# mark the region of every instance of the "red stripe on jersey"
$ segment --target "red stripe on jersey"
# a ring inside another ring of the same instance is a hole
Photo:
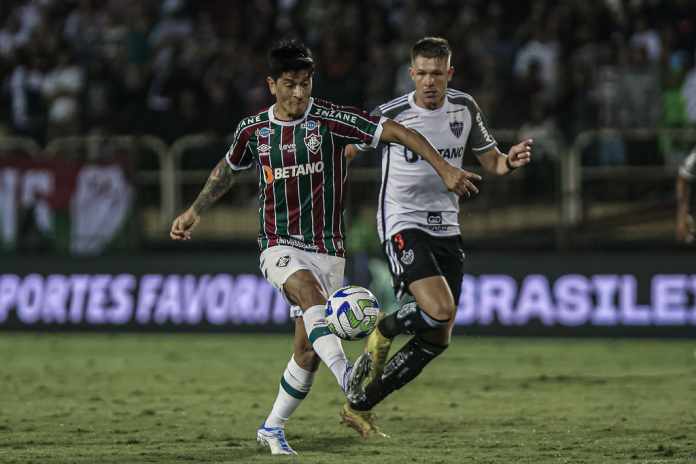
[[[226,155],[229,162],[235,165],[239,165],[246,150],[248,141],[254,133],[257,127],[263,124],[268,124],[268,120],[250,125],[241,130],[237,136],[233,141]]]
[[[315,172],[311,175],[312,197],[313,227],[314,233],[314,242],[317,247],[317,251],[321,253],[326,253],[327,251],[324,241],[324,215],[323,172]],[[322,160],[322,151],[320,150],[315,153],[308,151],[312,163]],[[312,132],[319,134],[318,128]]]
[[[339,242],[342,246],[336,246],[337,256],[343,256],[343,239],[341,231],[341,227],[343,203],[343,166],[342,162],[343,158],[344,150],[340,149],[332,154],[334,157],[333,167],[334,197],[333,225],[334,243]]]
[[[277,244],[276,226],[275,219],[275,197],[272,179],[271,156],[269,151],[258,153],[259,163],[262,170],[260,174],[265,183],[265,187],[263,187],[264,197],[264,233],[267,237],[269,241],[268,246],[272,246]],[[258,136],[258,146],[265,144],[270,146],[270,135],[265,137]],[[267,122],[269,128],[272,128],[270,122]],[[271,178],[271,182],[267,181]]]
[[[290,177],[285,180],[285,194],[288,213],[288,233],[292,235],[297,235],[301,234],[300,223],[299,177],[299,176]],[[280,140],[283,163],[283,167],[293,166],[297,165],[296,156],[296,152],[294,146],[294,126],[283,126]],[[288,146],[292,145],[292,149],[283,149]]]

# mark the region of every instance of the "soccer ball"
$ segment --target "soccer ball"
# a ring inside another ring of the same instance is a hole
[[[376,326],[380,307],[378,300],[368,289],[358,286],[348,286],[335,291],[328,299],[325,310],[325,317],[329,330],[340,338],[346,340],[355,340],[363,338],[370,334]]]

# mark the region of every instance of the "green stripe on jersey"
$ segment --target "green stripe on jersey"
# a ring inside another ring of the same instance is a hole
[[[285,185],[286,183],[284,179],[275,179],[274,184],[276,223],[277,234],[281,236],[285,236],[289,235],[288,228],[288,207],[285,192]],[[273,125],[273,132],[270,138],[271,154],[271,166],[278,167],[283,167],[282,152],[280,149],[283,129],[283,127],[278,125]]]
[[[314,242],[313,225],[312,180],[312,174],[300,176],[298,177],[299,191],[300,215],[300,230],[304,241],[310,244]],[[293,132],[294,136],[294,142],[296,149],[297,165],[307,165],[312,161],[304,141],[305,130],[299,124]]]
[[[323,232],[325,245],[329,254],[337,254],[332,240],[333,230],[334,193],[335,189],[333,180],[334,170],[333,153],[334,143],[328,129],[323,137],[321,148],[324,165],[323,175],[324,177],[324,227]]]

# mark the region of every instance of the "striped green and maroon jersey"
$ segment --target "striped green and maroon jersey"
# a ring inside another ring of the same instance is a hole
[[[260,229],[258,240],[261,251],[276,245],[286,245],[310,251],[344,257],[343,188],[346,177],[345,145],[363,142],[374,147],[378,145],[384,119],[351,107],[340,106],[318,99],[311,99],[303,118],[292,121],[281,121],[274,118],[273,107],[242,120],[237,127],[232,144],[226,156],[227,163],[235,170],[247,169],[256,164],[259,184],[259,215]]]

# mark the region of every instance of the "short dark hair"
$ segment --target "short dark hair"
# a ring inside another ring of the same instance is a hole
[[[426,37],[420,40],[411,48],[411,59],[413,62],[418,55],[426,58],[450,58],[451,54],[451,49],[447,40],[441,37]]]
[[[269,50],[268,59],[270,76],[274,79],[278,78],[285,72],[293,72],[303,70],[308,70],[313,73],[315,66],[311,51],[302,43],[294,39],[292,40],[282,40],[278,42]]]

